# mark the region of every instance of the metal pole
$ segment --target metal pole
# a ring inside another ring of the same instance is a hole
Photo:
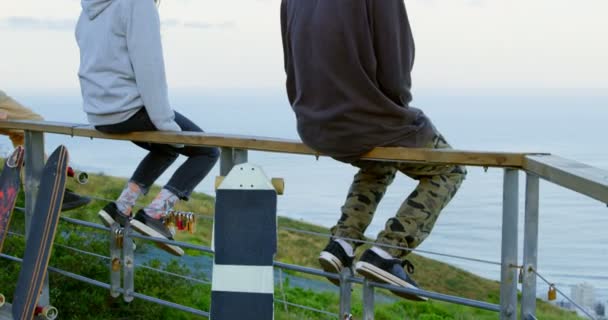
[[[532,271],[537,269],[538,242],[539,220],[539,177],[533,174],[527,173],[526,192],[524,238],[523,279],[522,290],[522,311],[521,319],[534,319],[536,314],[536,300],[537,286],[536,275]]]
[[[25,131],[25,181],[24,185],[25,193],[25,226],[26,242],[29,235],[30,225],[34,212],[41,177],[45,163],[44,144],[44,137],[42,132]],[[43,285],[39,301],[39,305],[44,306],[50,305],[49,287],[47,275]]]
[[[505,320],[517,320],[517,277],[518,233],[518,179],[519,177],[518,170],[512,169],[505,169],[503,191],[503,210],[502,233],[501,276],[501,283],[500,298],[501,312],[500,319]]]
[[[374,287],[370,286],[369,282],[366,278],[363,283],[363,320],[374,320],[374,304],[375,296]]]
[[[123,286],[124,290],[123,295],[123,300],[128,303],[133,301],[135,292],[134,283],[135,261],[134,254],[133,241],[131,237],[131,228],[130,223],[128,220],[125,224],[123,232],[122,248],[123,252]]]
[[[233,153],[233,149],[224,147],[222,149],[221,147],[220,164],[220,176],[224,176],[223,177],[227,176],[231,169],[233,168],[234,164],[232,155]]]
[[[248,160],[248,155],[247,150],[238,149],[224,147],[221,148],[220,167],[220,175],[225,177],[235,165],[246,163]]]
[[[351,303],[352,283],[348,279],[353,276],[352,272],[350,268],[343,268],[340,274],[340,319],[345,319],[343,318],[350,319],[346,316],[350,315],[351,307]]]

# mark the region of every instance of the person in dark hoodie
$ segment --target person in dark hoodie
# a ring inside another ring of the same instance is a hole
[[[376,147],[386,146],[446,149],[450,146],[422,111],[411,106],[411,72],[414,60],[414,42],[403,0],[283,0],[281,4],[281,20],[287,95],[297,119],[297,128],[302,141],[315,150],[359,168],[341,210],[343,215],[331,230],[333,236],[318,258],[324,271],[339,273],[343,268],[351,267],[354,261],[354,253],[372,219],[377,206],[398,171],[420,182],[403,203],[395,216],[387,221],[385,229],[378,234],[375,245],[363,253],[354,268],[359,274],[374,281],[407,287],[419,287],[412,278],[413,265],[403,258],[427,238],[441,211],[455,195],[466,175],[465,167],[453,165],[440,165],[363,161],[361,156]],[[406,298],[421,300],[419,296],[396,293]]]
[[[79,78],[83,100],[83,107],[89,121],[99,131],[112,134],[139,131],[185,131],[202,132],[203,130],[183,115],[173,110],[169,102],[161,40],[159,12],[154,0],[81,0],[82,11],[76,27],[76,37],[80,52]],[[149,151],[137,168],[117,200],[104,207],[98,214],[106,226],[116,222],[123,224],[128,218],[136,230],[146,235],[170,239],[174,236],[165,224],[166,213],[171,210],[179,199],[187,200],[193,190],[204,178],[217,161],[219,154],[218,148],[165,145],[137,142],[135,144]],[[132,210],[139,196],[146,194],[155,181],[176,159],[180,154],[188,157],[149,205],[132,215]],[[183,255],[181,248],[160,244],[163,248],[174,254]]]

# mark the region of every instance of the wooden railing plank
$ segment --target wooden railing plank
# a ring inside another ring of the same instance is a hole
[[[178,133],[172,132],[137,132],[128,134],[112,135],[105,134],[95,130],[92,126],[80,124],[42,121],[0,121],[0,128],[13,129],[19,129],[83,137],[98,138],[118,140],[147,141],[157,143],[199,145],[235,148],[260,151],[287,153],[319,156],[319,154],[299,141],[264,137],[203,133],[182,132]],[[502,167],[522,168],[525,153],[463,151],[459,150],[441,150],[390,147],[375,148],[363,157],[367,159],[393,161],[456,164],[475,166]]]

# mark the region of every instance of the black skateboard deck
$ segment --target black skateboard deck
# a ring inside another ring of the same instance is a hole
[[[3,244],[8,232],[12,214],[20,187],[21,181],[20,175],[23,162],[24,151],[23,147],[17,147],[11,155],[7,158],[0,176],[0,252],[2,252]]]
[[[12,309],[13,319],[30,320],[40,313],[48,318],[53,318],[45,313],[51,310],[56,313],[56,309],[45,306],[38,306],[39,297],[47,273],[47,269],[50,258],[52,246],[55,236],[61,209],[67,175],[68,153],[64,146],[59,146],[48,159],[42,173],[34,210],[21,269],[14,296]]]

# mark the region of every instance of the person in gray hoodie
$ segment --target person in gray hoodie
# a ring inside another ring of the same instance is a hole
[[[200,132],[204,131],[183,115],[173,110],[169,102],[160,31],[160,18],[155,0],[81,0],[82,11],[76,27],[76,38],[80,51],[79,77],[84,109],[89,121],[98,130],[105,133],[127,133],[137,131],[187,131]],[[135,142],[139,146],[149,151],[137,168],[118,199],[104,207],[98,214],[106,226],[116,222],[123,224],[129,218],[135,229],[146,235],[171,239],[174,235],[165,225],[166,213],[172,209],[178,199],[187,200],[193,190],[204,178],[215,164],[219,156],[218,148],[169,145]],[[180,154],[188,157],[152,202],[133,216],[132,210],[139,196],[146,194],[155,181],[176,159]],[[178,255],[184,254],[181,249],[173,246],[161,245],[165,250]]]

